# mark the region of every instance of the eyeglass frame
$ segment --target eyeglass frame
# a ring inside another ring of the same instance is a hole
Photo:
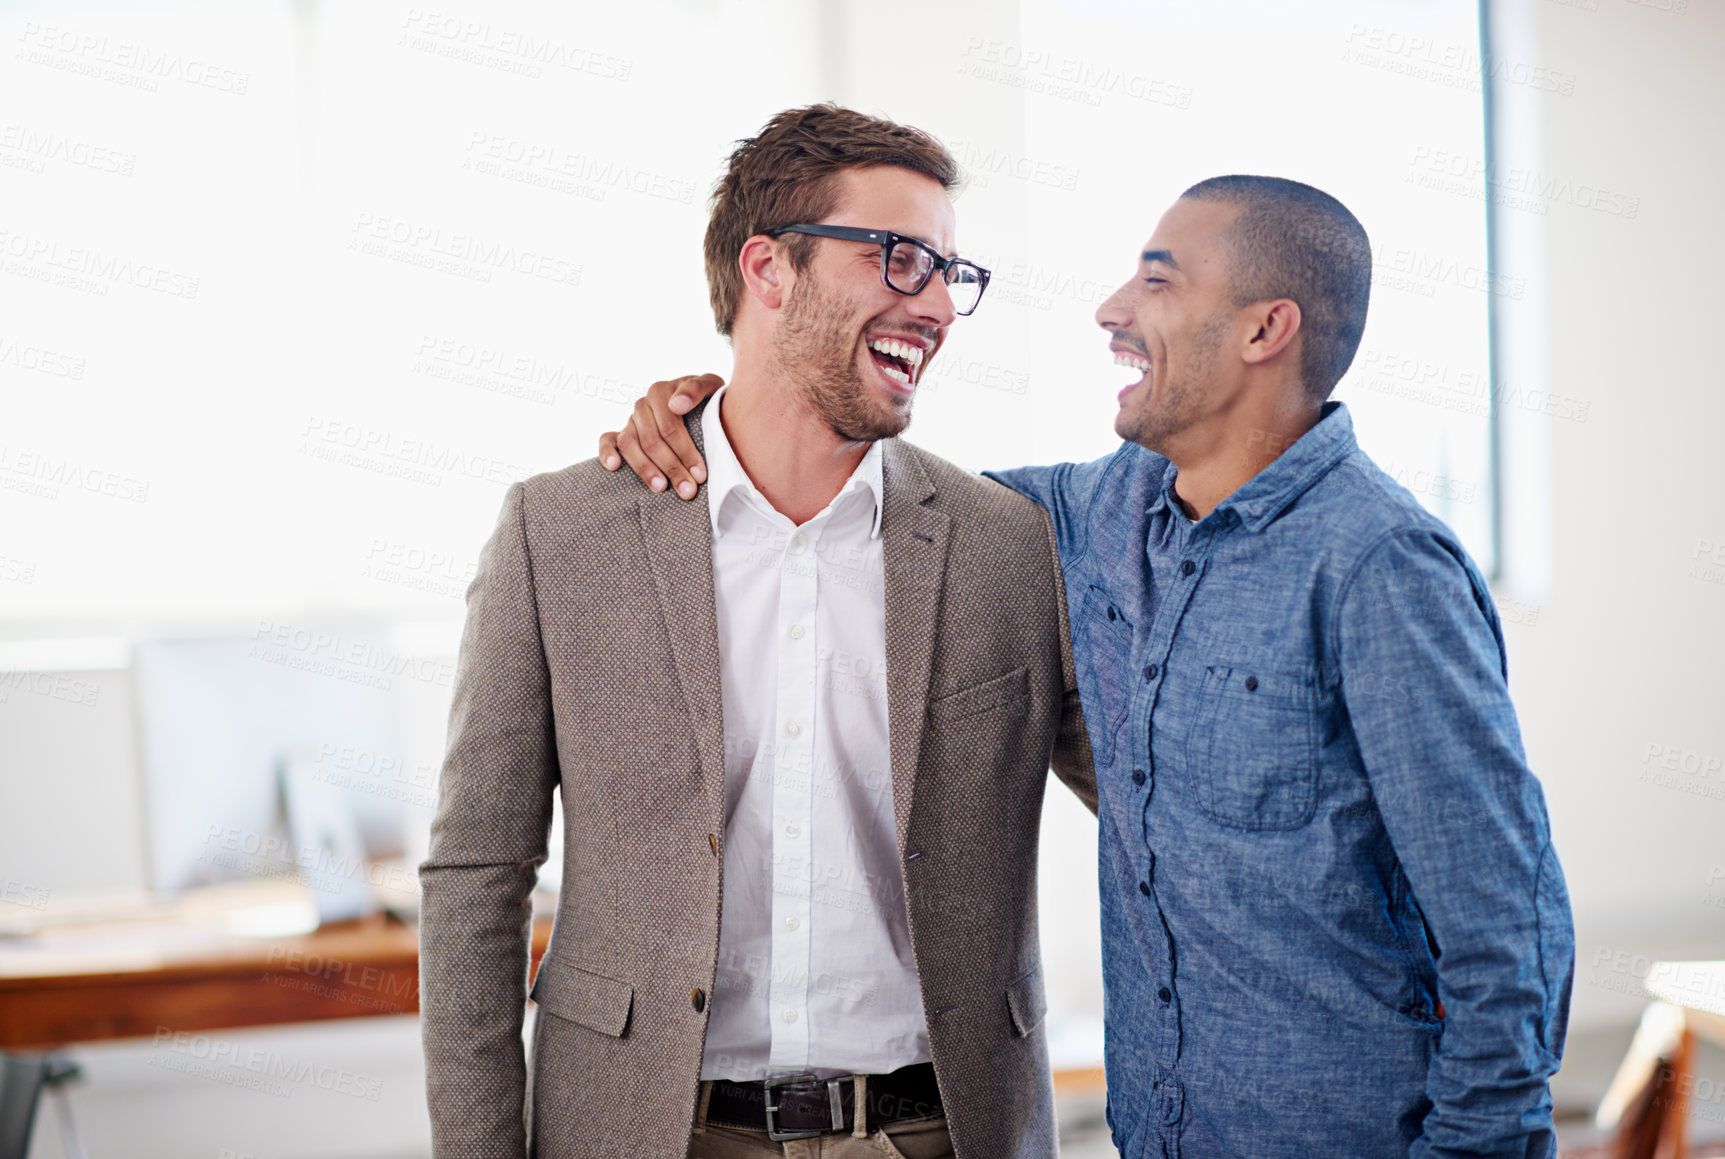
[[[765,235],[776,239],[787,232],[857,242],[873,242],[881,245],[881,278],[886,287],[904,296],[915,296],[921,293],[936,272],[941,272],[945,286],[952,284],[946,273],[949,268],[966,267],[979,273],[980,286],[976,301],[968,310],[953,309],[958,316],[970,316],[979,305],[991,279],[991,270],[966,259],[945,257],[927,243],[917,238],[890,231],[832,225],[802,223],[764,231]],[[893,284],[888,275],[891,251],[899,243],[910,243],[930,255],[932,263],[915,289],[905,290]]]

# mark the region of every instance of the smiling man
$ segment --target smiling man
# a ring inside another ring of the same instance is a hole
[[[921,368],[984,292],[987,272],[955,256],[952,157],[926,133],[825,104],[783,113],[735,150],[715,191],[705,250],[714,317],[736,352],[731,386],[679,425],[711,469],[701,501],[672,504],[590,461],[512,486],[471,588],[430,855],[422,866],[422,1015],[435,1155],[553,1158],[878,1156],[1053,1159],[1055,1136],[1035,907],[1036,836],[1050,760],[1092,809],[1096,790],[1072,664],[1051,521],[1037,504],[900,441]],[[538,1008],[531,1059],[521,1046],[530,890],[546,854],[553,793],[563,801],[565,859],[555,929],[531,991]]]
[[[1503,638],[1488,587],[1454,535],[1358,449],[1346,407],[1327,399],[1353,359],[1365,324],[1372,256],[1364,228],[1334,197],[1286,179],[1231,175],[1195,184],[1162,217],[1129,278],[1096,312],[1118,363],[1133,370],[1114,422],[1123,447],[1101,461],[995,472],[1054,516],[1082,694],[1099,779],[1109,1124],[1125,1157],[1541,1157],[1555,1154],[1548,1081],[1561,1056],[1573,970],[1573,926],[1539,786],[1527,767],[1507,689]],[[656,477],[697,461],[643,427],[712,388],[711,379],[659,384],[620,444],[637,472]]]

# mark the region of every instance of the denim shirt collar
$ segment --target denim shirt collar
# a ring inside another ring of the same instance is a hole
[[[1290,504],[1326,474],[1340,460],[1357,449],[1351,417],[1343,402],[1329,401],[1324,403],[1318,422],[1261,471],[1218,504],[1212,515],[1228,510],[1248,530],[1259,533],[1274,521]],[[1162,509],[1179,510],[1174,501],[1174,486],[1178,471],[1171,464],[1146,514],[1153,515]]]

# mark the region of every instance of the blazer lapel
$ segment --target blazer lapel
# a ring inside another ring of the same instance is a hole
[[[946,515],[925,505],[935,492],[924,468],[897,438],[884,442],[882,526],[889,740],[897,839],[903,853],[915,786],[946,563],[950,520]]]
[[[712,818],[722,818],[725,782],[721,678],[712,559],[712,536],[706,487],[695,500],[685,501],[663,493],[645,493],[638,502],[642,531],[670,640],[672,653],[697,742]],[[685,418],[696,448],[702,449],[700,418],[705,402]]]

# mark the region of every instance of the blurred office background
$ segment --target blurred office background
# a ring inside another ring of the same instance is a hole
[[[928,371],[910,437],[969,468],[1106,454],[1120,376],[1092,319],[1167,205],[1192,181],[1228,171],[1291,175],[1339,195],[1373,234],[1377,276],[1364,347],[1341,387],[1366,449],[1458,531],[1495,580],[1518,710],[1573,894],[1578,944],[1570,1058],[1554,1089],[1571,1147],[1604,1137],[1592,1122],[1667,961],[1725,959],[1725,512],[1717,468],[1725,408],[1711,339],[1725,236],[1718,217],[1725,8],[1706,0],[1411,0],[668,0],[447,6],[317,0],[184,4],[8,4],[0,95],[0,979],[58,956],[67,972],[122,973],[249,937],[294,984],[345,985],[284,950],[321,923],[412,922],[415,862],[424,854],[467,581],[510,481],[584,458],[654,378],[730,366],[710,317],[700,253],[707,192],[729,147],[780,108],[829,98],[927,128],[949,144],[970,178],[959,198],[959,249],[995,270],[989,294]],[[67,1047],[81,1074],[41,1116],[31,1156],[61,1155],[70,1121],[89,1156],[409,1157],[429,1154],[415,1019],[356,999],[346,1019],[137,1035]],[[1093,821],[1058,785],[1048,797],[1041,871],[1051,1039],[1074,1154],[1096,1154],[1101,1012]],[[1687,1111],[1692,1139],[1725,1136],[1725,1056],[1700,1046]]]

